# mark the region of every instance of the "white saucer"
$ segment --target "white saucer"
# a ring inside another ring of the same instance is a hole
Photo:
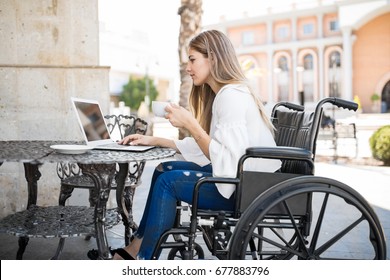
[[[56,151],[56,152],[64,154],[82,154],[94,148],[86,145],[74,145],[68,144],[70,145],[53,145],[49,147],[53,149]]]

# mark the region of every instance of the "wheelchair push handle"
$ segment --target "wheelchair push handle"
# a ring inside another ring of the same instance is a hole
[[[284,104],[282,105],[290,109],[297,111],[304,111],[304,106],[303,106],[296,104],[288,102],[287,102]]]
[[[346,100],[339,98],[334,97],[330,97],[322,100],[320,102],[319,106],[321,106],[326,103],[330,103],[338,107],[350,110],[356,111],[358,108],[358,104],[354,102]]]
[[[356,111],[358,108],[358,104],[354,102],[338,98],[334,98],[334,102],[333,104],[339,107],[341,107],[345,109]]]
[[[277,108],[281,107],[281,106],[291,110],[300,111],[300,112],[304,111],[305,107],[301,105],[288,102],[279,102],[274,106],[272,111],[275,112]]]

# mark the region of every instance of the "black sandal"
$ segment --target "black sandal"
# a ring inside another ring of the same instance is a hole
[[[122,248],[118,248],[120,249],[116,249],[115,252],[116,253],[121,257],[124,259],[122,260],[135,260],[134,257],[131,256],[127,251]]]
[[[92,249],[87,252],[87,255],[90,260],[98,260],[99,258],[99,254],[97,249]],[[112,256],[117,252],[117,249],[111,249],[111,247],[109,247],[109,250]]]
[[[88,258],[92,260],[97,260],[99,257],[98,250],[96,249],[92,249],[87,252],[87,254]],[[113,249],[110,247],[109,246],[109,250],[112,256],[114,256],[115,252],[116,254],[119,249],[124,250],[120,248],[118,249]],[[130,237],[130,242],[132,242],[136,236],[132,235]],[[118,253],[122,258],[124,257]],[[129,254],[126,251],[124,252],[127,254]],[[130,256],[133,260],[134,260],[134,258]],[[130,260],[132,259],[126,258]],[[126,259],[125,257],[124,259]]]

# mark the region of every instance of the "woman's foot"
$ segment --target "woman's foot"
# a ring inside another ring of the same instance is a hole
[[[115,250],[115,254],[113,256],[113,260],[135,260],[135,258],[128,253],[124,248],[120,248]]]
[[[131,243],[127,246],[125,248],[117,249],[115,250],[115,254],[113,254],[113,260],[120,260],[124,259],[127,260],[136,259],[136,257],[139,251],[140,247],[142,243],[142,239],[135,237]]]
[[[127,250],[129,251],[129,253],[126,251],[127,254],[132,255],[137,255],[137,253],[139,249],[141,243],[141,239],[137,239],[137,240],[132,246],[131,244],[133,243],[134,239],[136,239],[134,235],[131,235],[130,240],[131,243],[124,249],[122,250]],[[97,249],[92,249],[87,252],[87,254],[88,258],[92,260],[98,260],[99,258],[99,254]],[[113,249],[110,247],[109,246],[109,250],[112,256],[114,257],[114,256],[117,252],[120,249]],[[115,259],[124,259],[123,257],[121,258],[117,256],[117,258],[112,258]]]

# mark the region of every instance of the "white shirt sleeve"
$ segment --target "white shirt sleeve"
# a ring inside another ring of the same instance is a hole
[[[199,147],[198,145],[192,137],[187,137],[181,140],[175,140],[174,142],[180,153],[185,160],[193,162],[201,166],[206,166],[204,165],[210,164],[210,160],[204,155],[202,151]]]

